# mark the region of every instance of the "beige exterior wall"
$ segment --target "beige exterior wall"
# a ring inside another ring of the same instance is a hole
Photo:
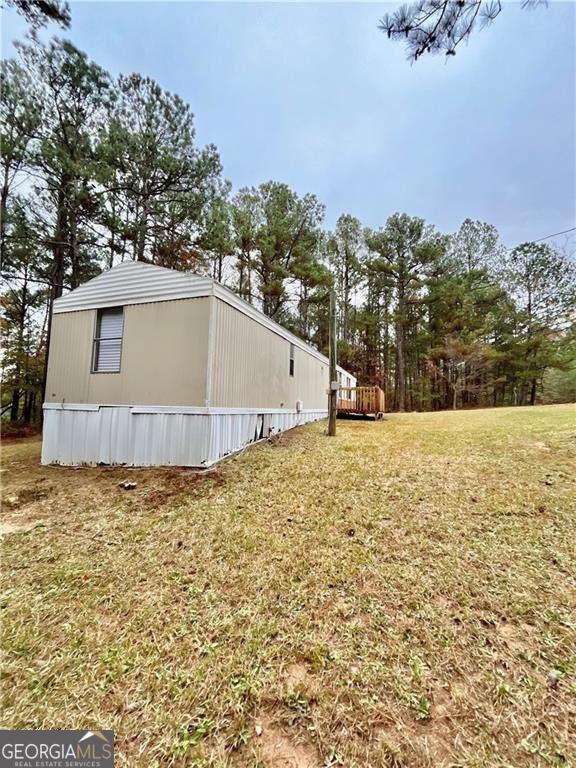
[[[327,409],[328,365],[298,347],[295,348],[295,370],[293,378],[289,374],[290,342],[224,302],[216,298],[214,311],[212,381],[210,404],[215,407],[287,408],[295,409],[297,399],[302,400],[304,409]]]
[[[55,314],[53,320],[46,393],[46,402],[106,404],[205,406],[210,297],[196,298],[125,306],[121,369],[120,373],[91,373],[92,343],[97,310],[88,310]]]

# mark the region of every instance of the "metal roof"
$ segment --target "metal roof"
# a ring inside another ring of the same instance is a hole
[[[90,280],[54,301],[54,313],[68,312],[99,308],[197,297],[211,294],[213,281],[209,278],[200,277],[191,273],[181,272],[136,261],[127,261],[120,264]]]

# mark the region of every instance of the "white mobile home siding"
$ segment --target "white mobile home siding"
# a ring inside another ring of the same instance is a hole
[[[42,463],[208,466],[257,439],[327,415],[328,359],[213,280],[137,262],[123,263],[56,301],[49,357]],[[120,372],[100,373],[92,372],[92,349],[98,309],[123,306],[123,333]],[[290,344],[294,344],[294,376],[290,376]]]
[[[46,392],[46,403],[205,406],[209,316],[211,296],[191,299],[124,305],[124,317],[120,373],[92,373],[92,349],[97,309],[91,309],[54,314],[53,319]]]
[[[301,401],[304,409],[327,410],[328,364],[300,347],[294,347],[294,376],[289,375],[291,341],[270,329],[221,300],[216,298],[214,311],[212,387],[210,405],[216,407],[237,407],[286,409],[295,410],[297,401]]]

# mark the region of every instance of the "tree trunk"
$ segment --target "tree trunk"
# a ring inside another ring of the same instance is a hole
[[[139,261],[144,261],[146,243],[147,227],[148,222],[147,215],[147,202],[146,198],[141,207],[138,205],[136,213],[137,228],[134,245],[134,260]]]
[[[63,286],[65,271],[65,244],[69,242],[68,233],[68,221],[66,203],[67,205],[66,191],[69,181],[67,177],[63,177],[61,181],[58,196],[58,205],[57,218],[52,247],[53,253],[53,265],[51,287],[51,295],[53,299],[60,297],[63,292]]]
[[[10,420],[13,424],[18,421],[19,412],[20,396],[20,390],[17,388],[15,388],[12,393],[11,405],[10,412]]]
[[[239,274],[238,283],[238,292],[241,298],[251,303],[250,271],[249,264],[249,253],[243,249],[238,260],[238,270]]]
[[[525,399],[526,384],[523,380],[518,386],[517,393],[517,403],[520,407],[524,405]]]
[[[386,297],[385,301],[383,325],[384,329],[383,346],[383,381],[384,385],[383,388],[387,397],[389,393],[390,365],[390,333],[388,313],[388,302]]]
[[[108,267],[110,270],[113,266],[113,263],[115,251],[116,231],[116,212],[115,195],[116,194],[112,193],[111,200],[111,219],[112,225],[110,231],[110,251],[108,259]]]
[[[531,382],[530,399],[530,406],[534,406],[536,402],[537,386],[537,382],[536,378],[533,378]]]
[[[398,300],[397,315],[395,324],[396,346],[396,368],[395,372],[396,378],[395,386],[396,394],[396,402],[397,410],[401,412],[405,411],[406,377],[405,338],[405,289],[403,275],[400,267],[400,272],[398,286]]]
[[[30,424],[32,417],[33,406],[35,397],[34,392],[28,390],[25,394],[23,414],[23,422],[26,424]]]
[[[5,248],[5,238],[6,216],[8,195],[9,189],[7,168],[4,174],[4,176],[1,193],[0,194],[0,265],[4,266]]]
[[[136,261],[144,261],[145,248],[146,236],[146,226],[144,218],[139,225],[138,230],[137,238]]]
[[[53,246],[54,262],[48,302],[48,313],[45,355],[41,391],[41,407],[45,401],[49,351],[51,336],[53,301],[62,295],[65,270],[65,258],[64,245],[67,234],[66,199],[65,191],[68,181],[64,178],[61,182],[58,197],[58,211]],[[43,420],[43,410],[40,419],[41,425]]]
[[[349,320],[349,299],[350,289],[349,285],[350,281],[349,276],[349,257],[347,252],[345,251],[343,289],[344,296],[343,297],[342,320],[342,337],[346,343],[349,341],[349,328],[348,324]]]
[[[405,409],[405,391],[406,387],[405,372],[404,330],[403,324],[397,321],[396,326],[396,384],[395,388],[396,392],[396,396],[397,410],[403,412]]]
[[[24,346],[24,340],[26,323],[28,294],[27,287],[27,282],[28,274],[25,268],[24,275],[24,279],[18,315],[18,326],[17,347],[16,362],[14,375],[15,383],[15,388],[12,394],[12,399],[10,413],[10,421],[15,422],[18,420],[20,399],[22,394],[22,361]]]
[[[70,240],[70,249],[71,267],[70,286],[72,290],[80,285],[80,260],[78,247],[76,223],[75,217],[71,217],[69,225],[70,230],[69,234]]]

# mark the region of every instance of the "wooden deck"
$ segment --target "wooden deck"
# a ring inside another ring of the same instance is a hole
[[[377,418],[381,418],[385,411],[385,393],[378,387],[341,387],[338,392],[337,408],[339,414],[354,414],[373,415]]]

